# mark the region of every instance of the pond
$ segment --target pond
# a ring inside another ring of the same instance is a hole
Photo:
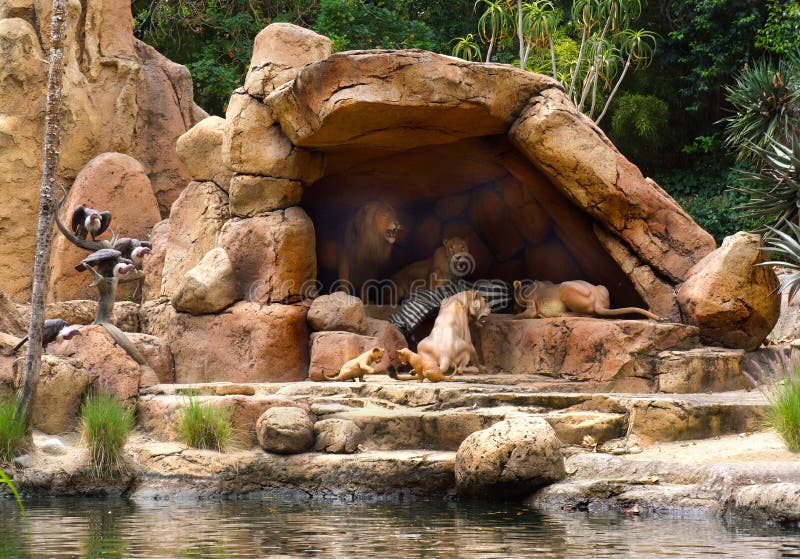
[[[800,558],[800,530],[741,520],[733,524],[721,521],[618,514],[542,513],[523,505],[479,505],[451,502],[377,503],[286,500],[275,496],[256,501],[188,502],[161,501],[131,502],[121,500],[79,499],[26,500],[28,520],[24,521],[12,502],[0,499],[0,558],[19,559],[70,558],[180,558],[227,559],[275,557],[356,558],[387,557],[410,558],[606,558]]]

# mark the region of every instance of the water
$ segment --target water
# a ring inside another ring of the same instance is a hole
[[[246,559],[278,556],[356,559],[376,557],[419,558],[607,558],[800,558],[800,530],[741,521],[732,526],[718,521],[575,513],[543,514],[522,505],[472,505],[452,502],[394,503],[354,503],[315,501],[288,501],[269,497],[261,501],[191,502],[158,501],[137,503],[115,500],[65,499],[27,501],[28,521],[24,521],[12,501],[0,500],[0,559],[147,558]]]

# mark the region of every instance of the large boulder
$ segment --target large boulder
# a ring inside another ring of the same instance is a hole
[[[211,116],[199,122],[179,138],[176,145],[177,153],[191,174],[193,180],[200,182],[211,181],[227,192],[232,174],[222,160],[222,145],[225,120],[217,116]]]
[[[175,154],[175,140],[194,124],[201,113],[193,103],[191,77],[185,67],[173,63],[134,38],[131,3],[121,0],[99,0],[94,2],[69,2],[65,46],[65,70],[59,180],[68,186],[88,161],[100,153],[114,151],[128,154],[142,163],[163,216],[190,176]],[[45,54],[49,50],[51,2],[15,2],[0,4],[0,61],[0,107],[4,108],[0,126],[0,144],[3,154],[0,160],[0,190],[7,194],[0,210],[0,220],[3,224],[3,241],[0,245],[0,282],[14,300],[24,300],[29,295],[35,238],[30,232],[35,230],[39,204],[42,146],[48,66]]]
[[[27,324],[25,319],[5,293],[0,290],[0,333],[10,334],[19,337],[24,336],[27,331]]]
[[[50,344],[46,350],[48,354],[63,358],[70,358],[82,369],[87,370],[92,388],[114,395],[122,401],[130,404],[134,403],[138,395],[142,372],[139,365],[132,359],[122,347],[118,346],[106,329],[98,324],[81,327],[81,335],[64,342]],[[130,334],[129,338],[145,358],[149,366],[159,378],[168,383],[171,379],[169,353],[163,342],[154,337],[141,334]]]
[[[143,166],[130,156],[119,153],[104,153],[90,160],[77,176],[62,207],[61,220],[69,228],[73,209],[79,205],[102,211],[110,211],[112,215],[110,229],[119,237],[128,237],[146,240],[152,227],[160,220],[158,204],[149,179]],[[86,251],[74,245],[65,237],[59,234],[54,241],[51,259],[52,268],[50,280],[49,295],[52,300],[92,299],[97,297],[96,289],[89,286],[93,279],[89,273],[76,271],[74,267],[86,255]],[[121,295],[131,291],[132,287],[127,286],[118,290]],[[108,230],[103,237],[110,239],[112,231]]]
[[[329,295],[322,295],[313,301],[308,312],[308,321],[312,331],[344,331],[362,334],[366,331],[367,323],[363,302],[358,298],[343,292],[337,292]]]
[[[316,254],[314,225],[304,210],[298,207],[292,207],[287,209],[268,213],[247,219],[232,219],[223,226],[219,239],[219,245],[225,249],[233,265],[236,275],[240,298],[263,303],[289,302],[311,293],[316,288]]]
[[[215,313],[233,304],[237,297],[237,286],[235,273],[231,262],[223,248],[217,247],[208,252],[196,266],[187,272],[173,297],[172,303],[178,311],[187,312],[194,315]]]
[[[566,478],[564,462],[560,449],[561,443],[552,427],[541,417],[517,416],[502,421],[488,428],[471,434],[461,443],[456,454],[455,463],[456,488],[459,495],[480,498],[521,500],[537,489]]]
[[[672,323],[660,323],[650,320],[616,320],[586,317],[564,317],[540,319],[511,319],[501,316],[491,315],[485,327],[478,329],[475,341],[482,361],[488,371],[521,374],[543,374],[557,378],[597,383],[597,389],[633,392],[655,390],[655,359],[660,351],[694,348],[699,344],[698,332],[695,327]]]
[[[228,195],[213,182],[191,182],[172,206],[170,217],[162,275],[161,294],[170,297],[174,295],[187,272],[199,263],[205,254],[216,246],[216,241],[223,226],[230,216],[228,204]]]
[[[725,238],[721,247],[700,261],[689,271],[687,280],[678,288],[677,297],[685,320],[699,328],[701,340],[708,345],[718,345],[750,351],[755,349],[762,343],[777,321],[780,310],[780,297],[777,291],[778,281],[772,268],[756,265],[766,261],[766,254],[760,250],[761,240],[758,235],[741,232]]]
[[[315,441],[314,446],[314,451],[341,454],[350,454],[357,451],[359,444],[363,437],[363,433],[356,423],[349,419],[331,418],[318,421],[314,424]]]
[[[298,148],[291,142],[275,119],[271,110],[260,101],[242,91],[238,90],[230,99],[226,116],[225,134],[222,149],[223,160],[228,167],[238,173],[288,179],[299,180],[306,184],[314,183],[323,173],[323,160],[321,154]]]
[[[142,269],[145,275],[142,285],[141,301],[143,302],[160,297],[161,292],[162,276],[166,253],[169,228],[169,220],[162,220],[154,225],[150,233],[150,241],[152,246],[151,253],[145,260]]]
[[[306,309],[300,305],[262,305],[250,302],[239,302],[217,315],[193,316],[185,313],[165,312],[163,306],[151,305],[147,325],[157,332],[166,332],[175,361],[176,382],[182,383],[222,381],[237,382],[283,382],[304,380],[308,366],[308,328],[306,322]]]
[[[81,401],[90,381],[89,375],[86,370],[80,367],[78,361],[71,359],[64,359],[51,355],[43,355],[41,369],[31,413],[31,424],[47,434],[57,434],[69,431],[75,428]],[[23,369],[21,359],[15,373],[17,387],[21,386]]]
[[[332,43],[329,39],[310,30],[286,23],[275,23],[260,31],[255,38],[250,65],[245,81],[245,88],[249,95],[262,98],[278,87],[294,79],[302,66],[327,58],[332,52]]]
[[[302,182],[296,180],[250,175],[235,175],[231,181],[229,193],[231,214],[238,217],[251,217],[255,215],[299,205],[303,194]]]
[[[98,303],[94,300],[72,300],[49,303],[45,306],[45,318],[59,318],[73,325],[88,325],[94,322],[97,313]],[[125,332],[138,332],[140,328],[138,312],[140,306],[130,301],[117,301],[114,305],[111,317],[111,322]],[[30,305],[18,305],[18,307],[23,310],[26,321],[30,315]]]
[[[256,422],[256,430],[259,446],[267,452],[279,454],[295,454],[309,451],[314,443],[314,417],[309,412],[298,407],[272,407],[263,413]]]

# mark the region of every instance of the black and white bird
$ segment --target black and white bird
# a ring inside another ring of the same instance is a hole
[[[136,267],[132,261],[122,257],[122,253],[116,249],[105,248],[94,252],[82,260],[75,268],[78,271],[84,271],[90,268],[94,269],[100,275],[107,278],[118,277],[135,271]]]
[[[49,343],[72,339],[75,335],[81,335],[77,326],[70,326],[67,322],[62,319],[48,319],[44,321],[42,344],[42,348],[46,347]],[[18,344],[14,346],[12,351],[16,351],[24,345],[28,340],[27,334]]]
[[[82,239],[86,239],[87,235],[91,235],[93,240],[108,229],[112,216],[110,211],[100,212],[91,208],[87,208],[82,205],[78,205],[73,211],[71,221],[71,227],[74,234]]]
[[[141,269],[144,261],[144,257],[150,254],[152,249],[152,244],[147,241],[141,241],[137,239],[124,237],[116,240],[113,246],[114,249],[120,251],[122,257],[131,260],[137,269]]]

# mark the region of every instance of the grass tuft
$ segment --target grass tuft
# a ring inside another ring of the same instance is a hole
[[[234,436],[234,430],[231,417],[232,413],[230,409],[223,407],[219,407],[200,401],[194,396],[190,396],[187,405],[181,410],[178,428],[179,434],[189,446],[220,451],[230,445]]]
[[[99,393],[94,393],[87,397],[82,406],[81,413],[82,418],[83,436],[89,448],[92,467],[95,475],[99,477],[109,476],[117,472],[126,470],[122,452],[127,438],[133,426],[133,410],[123,405],[115,396]]]
[[[27,430],[25,424],[14,418],[14,412],[16,401],[16,396],[10,397],[0,397],[0,461],[9,461],[19,454],[24,448],[26,441]]]
[[[791,451],[800,451],[800,367],[796,367],[793,373],[786,374],[782,379],[775,382],[768,394],[770,408],[767,418],[768,425],[777,431]]]

